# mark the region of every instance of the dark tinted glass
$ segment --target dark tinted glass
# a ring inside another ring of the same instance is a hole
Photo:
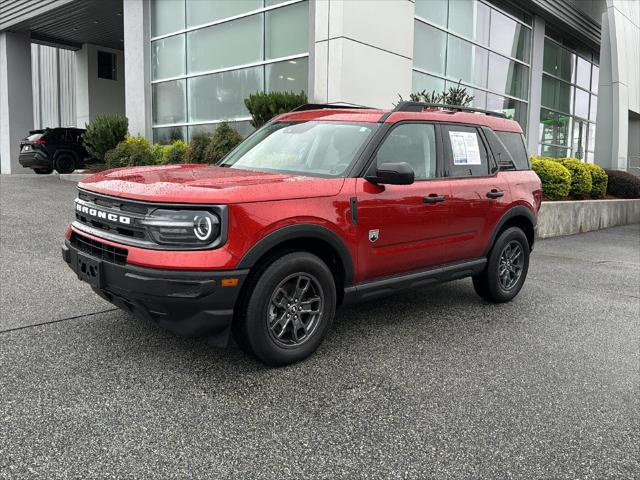
[[[521,134],[513,132],[496,132],[497,135],[507,149],[515,163],[516,168],[519,170],[525,170],[530,168],[528,155],[524,143],[523,137]]]
[[[110,52],[98,51],[98,78],[113,80],[116,80],[116,55]]]

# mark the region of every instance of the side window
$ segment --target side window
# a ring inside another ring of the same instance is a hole
[[[436,154],[437,156],[435,125],[426,123],[413,123],[411,124],[401,124],[395,127],[384,140],[376,155],[376,162],[378,166],[384,163],[406,162],[413,168],[416,180],[422,180],[436,177]]]
[[[510,154],[515,164],[516,170],[526,170],[530,169],[529,159],[524,142],[524,138],[522,134],[514,132],[507,132],[497,131],[496,134],[502,142]]]
[[[485,176],[489,175],[489,165],[488,152],[478,131],[475,127],[463,126],[448,126],[444,131],[444,137],[445,151],[447,154],[447,176],[452,177]]]

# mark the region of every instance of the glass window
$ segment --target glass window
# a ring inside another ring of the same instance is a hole
[[[185,75],[185,34],[175,36],[166,38],[152,42],[151,46],[152,50],[152,78],[155,80],[180,76]]]
[[[290,172],[311,176],[330,177],[338,177],[343,175],[353,161],[357,153],[379,124],[372,123],[352,123],[310,121],[299,123],[290,123],[278,122],[265,126],[240,145],[237,149],[223,160],[220,165],[233,168],[252,169],[263,171]]]
[[[471,43],[453,36],[449,34],[447,42],[447,66],[446,68],[447,76],[459,80],[486,88],[487,84],[488,64],[488,51]]]
[[[415,15],[425,19],[443,27],[447,27],[447,8],[448,0],[415,0]]]
[[[152,86],[153,124],[165,124],[182,123],[186,121],[186,107],[185,92],[186,80],[178,80],[154,84]]]
[[[194,134],[203,133],[210,135],[212,135],[220,124],[221,123],[209,123],[207,124],[193,125],[188,127],[188,137],[190,142]],[[254,129],[251,125],[250,121],[237,121],[233,122],[228,122],[228,125],[234,129],[244,138],[250,135],[254,130]]]
[[[490,8],[486,5],[477,1],[452,1],[449,5],[449,23],[448,28],[453,32],[466,37],[484,45],[489,45],[489,26]]]
[[[262,90],[263,82],[263,66],[258,66],[250,68],[230,71],[209,75],[195,77],[188,79],[189,122],[201,122],[219,119],[226,120],[249,116],[243,101],[251,94]]]
[[[412,75],[413,92],[420,92],[425,91],[430,92],[435,91],[440,94],[445,88],[445,82],[443,79],[439,78],[419,72],[413,70]]]
[[[589,116],[589,120],[593,122],[596,122],[597,116],[597,105],[598,97],[595,95],[591,95]]]
[[[507,118],[517,121],[525,132],[526,131],[527,121],[527,104],[513,99],[489,93],[487,96],[487,110],[499,112],[505,114]]]
[[[488,159],[488,153],[475,127],[457,126],[445,127],[444,136],[444,143],[448,158],[447,163],[447,176],[454,177],[485,176],[489,174]]]
[[[524,26],[496,10],[491,9],[491,20],[490,47],[496,51],[528,63],[530,58],[530,39],[531,33],[529,28]]]
[[[262,60],[262,14],[260,14],[189,32],[187,38],[187,51],[188,73],[196,73],[258,62]]]
[[[293,92],[298,93],[302,91],[307,91],[308,79],[308,59],[305,58],[286,61],[269,64],[265,66],[266,90],[268,92],[280,91],[281,92]]]
[[[266,59],[271,59],[303,53],[308,51],[308,3],[304,2],[266,12]]]
[[[178,31],[185,28],[185,0],[154,0],[151,6],[151,13],[152,37],[158,36]]]
[[[593,65],[592,68],[592,76],[591,91],[592,91],[597,94],[598,93],[599,75],[599,68],[597,65]]]
[[[589,90],[590,86],[591,64],[586,60],[579,56],[577,57],[576,80],[576,84],[584,89]]]
[[[588,126],[588,132],[587,147],[589,151],[595,151],[596,126],[597,125],[593,123],[589,123]]]
[[[589,93],[579,88],[575,88],[575,107],[574,114],[577,116],[585,119],[589,117],[589,103],[590,97]]]
[[[538,153],[542,156],[556,158],[566,158],[568,155],[568,149],[566,148],[554,146],[546,145],[541,145]]]
[[[573,121],[573,131],[572,148],[573,156],[578,159],[583,159],[585,156],[586,144],[587,142],[588,126],[587,122],[579,121]]]
[[[376,154],[376,163],[378,167],[385,163],[406,162],[413,168],[416,180],[422,180],[436,177],[436,148],[435,129],[434,124],[420,123],[402,124],[393,129],[386,138]]]
[[[569,141],[571,122],[571,116],[551,111],[545,109],[541,109],[540,118],[540,142],[542,143],[560,145],[569,145]]]
[[[488,84],[492,90],[512,96],[524,99],[528,97],[529,68],[523,65],[491,52],[489,58],[489,67]]]
[[[186,140],[186,127],[175,126],[171,127],[153,128],[153,139],[154,143],[162,144],[167,145],[177,140]]]
[[[557,80],[546,75],[543,75],[542,82],[541,102],[543,106],[553,109],[569,113],[572,109],[571,107],[574,87],[567,83]]]
[[[108,52],[102,51],[97,51],[97,66],[98,78],[110,80],[117,80],[117,57],[115,53]]]
[[[236,0],[230,1],[222,0],[186,0],[187,20],[188,27],[191,27],[217,21],[262,8],[262,0]]]
[[[543,71],[550,74],[563,79],[568,82],[572,82],[574,65],[575,55],[563,47],[551,40],[545,38],[543,56]]]
[[[445,74],[446,33],[419,21],[415,21],[414,44],[414,66],[437,74]]]
[[[525,170],[530,169],[529,159],[522,134],[511,132],[506,132],[496,131],[495,133],[502,142],[514,161],[517,170]]]

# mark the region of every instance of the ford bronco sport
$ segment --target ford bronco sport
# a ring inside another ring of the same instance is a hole
[[[100,296],[119,307],[180,334],[209,336],[213,344],[226,344],[232,331],[240,347],[270,366],[300,361],[315,351],[327,333],[338,305],[442,281],[472,276],[475,292],[489,302],[506,302],[517,296],[526,278],[541,195],[541,182],[530,168],[520,125],[497,113],[403,101],[392,111],[309,104],[277,117],[251,135],[215,166],[187,165],[124,168],[100,173],[81,181],[75,205],[75,221],[68,227],[62,253],[67,264]]]

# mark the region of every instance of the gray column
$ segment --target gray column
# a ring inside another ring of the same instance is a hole
[[[535,15],[533,23],[532,53],[530,73],[530,91],[528,115],[527,126],[527,147],[530,154],[537,154],[540,134],[540,119],[541,99],[544,45],[545,29],[544,19]]]
[[[19,140],[28,135],[28,131],[33,129],[33,108],[30,34],[26,32],[15,33],[3,31],[0,35],[0,173],[4,174],[13,173],[32,173],[32,169],[22,168],[18,162],[19,150]]]
[[[126,114],[129,120],[129,130],[131,135],[140,135],[152,140],[151,93],[150,33],[150,0],[125,0],[123,4],[125,57],[125,71],[126,79],[125,92]]]

